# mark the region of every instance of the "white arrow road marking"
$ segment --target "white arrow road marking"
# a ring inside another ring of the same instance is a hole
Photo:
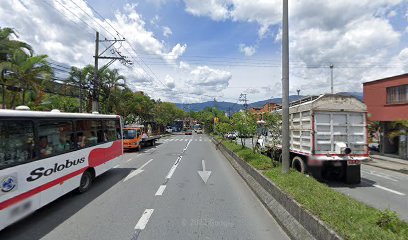
[[[206,181],[207,183],[209,176],[210,178],[211,171],[206,171],[205,166],[205,162],[206,161],[202,160],[202,165],[203,171],[198,171],[198,173],[206,185]]]
[[[137,223],[135,227],[135,230],[141,230],[145,229],[146,226],[154,210],[155,209],[146,209],[143,214],[142,216]]]
[[[130,179],[134,177],[140,173],[144,171],[143,168],[152,161],[154,160],[152,159],[149,160],[149,161],[144,164],[139,168],[133,171],[125,178],[123,182],[125,182]]]

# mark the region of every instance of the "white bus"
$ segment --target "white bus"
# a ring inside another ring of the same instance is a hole
[[[95,114],[63,113],[56,111],[47,112],[8,110],[0,110],[0,230],[76,188],[80,192],[84,192],[89,189],[94,178],[110,169],[120,161],[123,154],[121,121],[120,116]]]

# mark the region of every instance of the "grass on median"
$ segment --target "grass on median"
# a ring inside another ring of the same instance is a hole
[[[254,153],[248,148],[243,148],[234,142],[227,141],[223,141],[223,144],[255,168],[259,170],[264,170],[264,175],[270,179],[280,188],[287,193],[308,210],[331,227],[340,235],[346,239],[408,239],[408,224],[400,219],[394,212],[388,210],[382,211],[378,210],[336,191],[317,181],[313,178],[292,170],[289,174],[283,174],[280,167],[272,168],[271,159],[261,154]]]

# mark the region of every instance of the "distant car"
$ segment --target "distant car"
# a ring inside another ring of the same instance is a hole
[[[167,133],[172,133],[173,131],[174,130],[170,127],[166,128],[166,130]]]
[[[198,134],[203,134],[203,130],[201,129],[197,129],[196,132]]]
[[[226,133],[226,138],[231,140],[235,140],[237,138],[237,134],[235,133],[228,133],[227,135]]]
[[[192,130],[187,130],[185,133],[185,135],[192,135]]]

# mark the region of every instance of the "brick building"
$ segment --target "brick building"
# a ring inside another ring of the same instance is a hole
[[[404,74],[395,76],[364,83],[363,82],[364,101],[367,106],[368,114],[368,120],[372,122],[376,121],[380,123],[380,137],[379,142],[380,148],[380,152],[384,154],[390,154],[399,155],[400,158],[408,159],[408,154],[407,133],[393,138],[388,137],[389,133],[396,130],[405,131],[401,129],[397,129],[392,123],[399,120],[408,120],[408,74]]]
[[[263,115],[268,112],[270,113],[271,112],[277,108],[278,104],[274,103],[267,103],[261,108],[255,108],[257,107],[251,108],[250,107],[249,112],[253,113],[258,115],[258,120],[263,120]]]

